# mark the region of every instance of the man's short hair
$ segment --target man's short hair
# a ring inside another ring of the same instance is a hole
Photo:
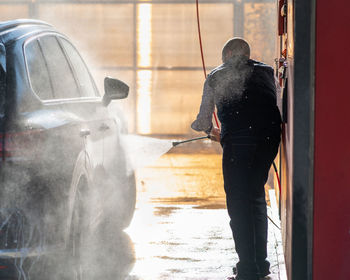
[[[232,56],[247,56],[249,59],[250,55],[250,48],[249,44],[245,40],[241,38],[236,37],[227,41],[224,46],[222,52],[222,59],[224,62],[230,57],[227,57],[228,52],[231,51],[232,51]]]

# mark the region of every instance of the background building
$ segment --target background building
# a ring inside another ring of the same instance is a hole
[[[70,37],[87,61],[102,93],[104,75],[109,75],[127,82],[131,88],[130,97],[123,104],[123,108],[128,114],[130,131],[142,134],[165,135],[184,135],[191,134],[190,124],[195,117],[200,103],[202,86],[204,79],[198,39],[195,1],[180,0],[8,0],[0,0],[0,20],[7,20],[19,18],[33,18],[43,20],[52,24],[60,31]],[[208,71],[221,63],[221,50],[224,43],[232,36],[243,36],[250,42],[252,49],[252,57],[272,65],[274,63],[276,44],[276,2],[271,0],[203,0],[200,3],[200,15],[205,61]]]

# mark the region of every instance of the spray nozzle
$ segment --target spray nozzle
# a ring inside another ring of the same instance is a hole
[[[187,140],[179,141],[172,142],[173,147],[177,146],[177,145],[185,143],[194,141],[204,139],[210,139],[210,135],[206,135],[208,136],[204,136],[190,139]]]

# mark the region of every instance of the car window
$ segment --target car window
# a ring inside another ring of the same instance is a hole
[[[74,98],[80,97],[79,91],[76,83],[74,78],[72,70],[55,36],[42,36],[39,40],[48,68],[50,77],[52,82],[53,89],[55,98],[59,99]]]
[[[96,96],[96,92],[95,88],[94,83],[88,70],[85,64],[77,50],[73,47],[71,43],[64,39],[60,39],[66,51],[67,55],[69,58],[72,66],[75,72],[77,80],[81,90],[80,92],[82,96],[87,97],[91,97]]]
[[[26,45],[25,50],[25,55],[27,63],[29,77],[33,91],[38,95],[40,99],[44,100],[53,98],[53,94],[50,80],[47,67],[44,58],[37,40],[33,40]]]
[[[5,105],[5,95],[6,91],[5,76],[5,72],[1,66],[0,64],[0,117],[1,119],[4,115]]]
[[[0,44],[0,117],[1,119],[4,115],[5,107],[5,103],[6,85],[6,76],[5,78],[6,70],[6,55],[5,48],[3,44]]]

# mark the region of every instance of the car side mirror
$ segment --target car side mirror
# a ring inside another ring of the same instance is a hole
[[[126,98],[128,96],[129,90],[129,86],[123,82],[117,79],[106,77],[104,80],[104,85],[105,93],[102,99],[102,102],[104,106],[108,106],[111,101],[111,100],[122,99]]]

